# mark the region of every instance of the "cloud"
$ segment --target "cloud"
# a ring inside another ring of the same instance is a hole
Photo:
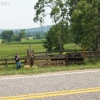
[[[5,19],[3,20],[10,19],[16,19],[18,18],[14,15],[2,14],[0,15],[0,19]]]

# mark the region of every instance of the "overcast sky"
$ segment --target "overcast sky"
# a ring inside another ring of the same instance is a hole
[[[22,29],[31,28],[40,27],[40,24],[38,23],[34,23],[33,18],[35,13],[34,10],[34,4],[39,0],[0,0],[0,29]],[[45,20],[45,24],[43,25],[51,25],[52,23],[52,22],[48,16]]]

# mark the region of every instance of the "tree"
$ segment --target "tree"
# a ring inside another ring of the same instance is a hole
[[[99,35],[100,30],[99,29],[100,21],[99,19],[100,17],[98,12],[100,12],[100,0],[38,0],[38,1],[34,7],[34,8],[36,11],[35,17],[34,18],[34,22],[38,22],[39,21],[41,25],[44,21],[44,19],[47,14],[46,10],[44,9],[49,8],[50,8],[50,12],[49,14],[51,18],[55,24],[55,31],[53,35],[56,36],[55,34],[59,35],[57,36],[59,37],[55,37],[59,40],[57,40],[56,48],[60,48],[60,50],[63,49],[63,43],[66,43],[64,42],[63,41],[62,34],[64,31],[64,24],[62,28],[59,24],[59,23],[64,22],[70,22],[70,29],[68,31],[70,32],[64,32],[68,34],[66,35],[69,36],[73,38],[72,40],[75,40],[75,43],[80,43],[86,47],[95,49],[97,48],[97,44],[96,40]],[[51,33],[48,33],[47,40],[48,38],[53,45],[50,46],[53,47],[54,45],[51,39],[55,38],[53,36],[53,38],[50,37]],[[68,26],[65,28],[68,29]],[[66,39],[68,38],[66,37],[65,37]],[[89,42],[92,41],[91,43]],[[59,32],[58,30],[59,28]],[[72,35],[73,32],[73,36]],[[74,38],[72,37],[74,36]],[[48,43],[47,41],[46,43]]]
[[[36,34],[36,39],[40,39],[41,37],[41,35],[40,34]]]
[[[67,12],[68,14],[68,9],[66,4],[66,0],[38,0],[38,1],[34,7],[35,11],[36,9],[36,14],[34,15],[36,15],[33,20],[35,21],[33,22],[38,22],[39,20],[40,24],[44,23],[44,18],[46,17],[47,13],[48,13],[55,24],[50,30],[47,34],[46,36],[46,40],[48,40],[44,42],[44,47],[46,47],[47,49],[47,46],[50,51],[52,48],[63,50],[63,46],[65,42],[65,39],[63,38],[67,37],[64,35],[67,34],[68,30],[66,29],[68,29],[68,25],[67,20],[68,16]],[[46,12],[47,7],[48,8],[50,9],[50,13]],[[49,44],[50,46],[48,47],[47,44]],[[52,43],[51,46],[50,43],[51,43]],[[64,36],[66,37],[63,37]]]
[[[49,36],[50,32],[47,32],[45,38],[44,42],[43,40],[43,45],[48,51],[52,51],[53,45],[52,47],[52,42]]]
[[[2,32],[1,35],[3,40],[7,42],[9,42],[13,41],[13,37],[14,33],[12,30],[6,30]]]
[[[62,20],[66,20],[67,18],[68,9],[66,5],[66,0],[38,0],[38,1],[34,7],[34,8],[36,11],[35,16],[33,20],[35,21],[33,22],[38,22],[39,20],[40,24],[44,23],[44,19],[48,13],[50,16],[52,20],[53,18],[53,22],[56,24],[60,22]],[[48,12],[46,12],[47,7],[49,9],[51,10]]]
[[[96,1],[92,0],[92,3],[89,2],[89,3],[83,0],[81,0],[77,5],[76,9],[74,10],[71,17],[72,19],[72,23],[71,27],[73,31],[73,33],[75,37],[75,42],[78,43],[76,42],[83,44],[81,45],[87,48],[97,49],[96,44],[96,40],[99,33],[98,32],[99,27],[98,24],[99,19],[98,6],[98,1]]]
[[[20,39],[18,34],[16,34],[13,36],[14,40],[15,41],[20,42],[22,40]]]
[[[20,30],[20,32],[18,34],[18,40],[21,41],[21,39],[26,37],[26,34],[25,29],[24,29]]]
[[[43,43],[45,44],[43,46],[49,50],[47,51],[56,50],[63,50],[64,49],[63,45],[65,44],[67,40],[65,39],[67,39],[68,27],[68,23],[64,21],[60,22],[59,22],[57,26],[56,25],[52,26],[50,30],[46,33],[46,35],[45,39],[46,39]]]
[[[66,2],[68,3],[69,13],[70,18],[72,14],[72,12],[76,9],[76,5],[79,4],[77,3],[81,1],[79,0],[67,0]]]

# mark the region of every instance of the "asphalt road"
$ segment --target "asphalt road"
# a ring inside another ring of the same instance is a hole
[[[22,75],[14,76],[0,76],[0,100],[100,100],[100,69],[96,70],[92,70],[70,71],[59,72],[53,73],[47,73],[39,75],[26,76]]]

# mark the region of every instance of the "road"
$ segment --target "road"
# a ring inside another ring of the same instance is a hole
[[[100,100],[100,69],[96,69],[98,70],[90,70],[72,71],[67,71],[52,73],[46,73],[38,75],[31,75],[25,76],[27,75],[8,76],[0,76],[0,100]]]

